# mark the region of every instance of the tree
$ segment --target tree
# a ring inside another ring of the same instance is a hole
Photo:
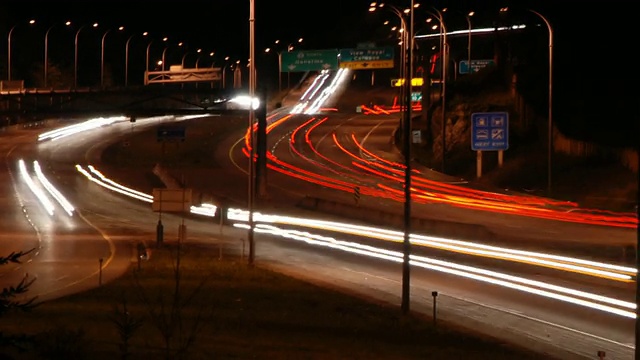
[[[38,305],[34,303],[37,297],[33,297],[23,301],[16,299],[20,296],[26,294],[30,287],[36,279],[35,278],[29,279],[27,273],[17,285],[3,288],[0,294],[0,318],[9,312],[15,310],[26,311],[30,311]],[[18,348],[20,350],[24,350],[24,346],[31,341],[31,338],[23,334],[13,335],[8,335],[0,332],[0,346],[4,347],[9,346]],[[34,248],[28,251],[13,252],[7,256],[0,257],[0,266],[12,263],[17,264],[22,264],[21,259],[36,249]]]

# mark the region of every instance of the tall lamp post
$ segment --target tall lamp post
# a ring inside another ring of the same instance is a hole
[[[471,48],[472,32],[472,28],[471,17],[474,16],[475,12],[471,11],[466,14],[465,18],[467,22],[468,28],[468,35],[467,54],[467,58],[468,74],[471,74]]]
[[[199,62],[202,56],[202,54],[200,54],[197,58],[195,64],[195,68],[198,69],[199,67]],[[209,52],[208,56],[212,58],[212,60],[216,52],[212,51],[210,52]],[[213,66],[213,61],[212,63],[212,68]]]
[[[404,37],[402,44],[404,49],[402,59],[402,63],[401,67],[405,67],[404,92],[405,111],[402,129],[403,141],[403,153],[405,161],[404,178],[404,229],[403,250],[401,311],[405,314],[409,313],[410,307],[410,263],[411,245],[410,241],[411,225],[411,116],[412,105],[411,92],[411,82],[413,74],[414,20],[414,10],[418,5],[411,0],[410,8],[403,12],[409,14],[409,24],[407,25],[402,12],[397,8],[393,6],[388,6],[400,19],[402,24]],[[382,7],[386,5],[382,4],[378,5],[372,2],[369,12],[375,11],[375,7]]]
[[[280,93],[282,90],[282,53],[280,50],[278,53],[278,87]]]
[[[222,89],[225,89],[226,87],[226,70],[229,64],[230,57],[228,56],[227,55],[224,59],[224,64],[222,68]]]
[[[458,12],[464,15],[467,25],[467,58],[468,74],[472,73],[471,72],[471,46],[472,32],[472,28],[471,17],[475,16],[475,11],[470,11],[466,13],[464,13]],[[449,9],[445,8],[441,12],[445,12]]]
[[[368,11],[373,12],[379,8],[384,8],[388,9],[392,12],[399,18],[401,24],[400,35],[400,48],[401,52],[400,57],[400,69],[399,73],[400,79],[404,79],[404,86],[400,86],[400,109],[402,110],[405,105],[406,96],[405,91],[407,82],[411,83],[411,80],[407,80],[405,72],[406,72],[406,67],[407,45],[410,41],[408,40],[409,32],[403,13],[407,11],[402,11],[395,6],[382,3],[378,4],[373,2]],[[409,106],[412,102],[408,102]]]
[[[405,123],[403,129],[403,142],[405,162],[404,207],[404,229],[403,252],[403,263],[402,294],[401,309],[404,314],[408,314],[410,309],[410,263],[411,245],[410,241],[411,223],[411,119],[412,105],[411,82],[413,74],[414,23],[414,17],[415,7],[414,0],[411,0],[411,5],[409,13],[409,22],[407,38],[408,39],[407,48],[408,52],[406,61],[407,65],[405,85],[406,97],[406,110]]]
[[[8,48],[7,57],[8,55],[7,62],[7,73],[8,71],[7,77],[8,81],[11,81],[12,72],[11,71],[11,48],[12,50],[11,43],[11,36],[14,30],[18,24],[12,26],[8,33]],[[31,25],[35,24],[35,20],[31,19],[28,23]]]
[[[275,46],[279,44],[281,40],[275,40],[274,43],[274,48],[267,48],[263,51],[268,54],[272,52],[272,50],[276,51],[277,55],[278,65],[278,92],[282,92],[282,51],[278,51]]]
[[[250,266],[254,266],[255,252],[254,229],[253,213],[255,189],[254,178],[254,156],[255,148],[254,144],[253,127],[255,120],[255,113],[253,104],[253,100],[255,96],[256,83],[255,62],[255,27],[254,0],[250,0],[250,8],[249,23],[250,27],[249,72],[249,96],[250,100],[249,111],[249,133],[248,131],[250,149],[249,154],[249,173],[248,186],[249,232],[248,236],[249,240],[249,257],[248,261]]]
[[[548,19],[538,12],[533,10],[529,10],[543,20],[547,26],[548,34],[548,45],[549,49],[548,54],[548,133],[547,156],[547,194],[551,196],[552,180],[552,163],[553,141],[553,132],[552,109],[553,74],[553,29]]]
[[[102,37],[101,46],[101,87],[104,87],[104,64],[105,46],[105,42],[107,34],[113,29],[108,29],[104,34]],[[121,26],[116,30],[120,31],[123,31],[125,27]]]
[[[165,59],[166,51],[168,50],[169,46],[168,44],[163,50],[162,55],[162,71],[165,71]],[[179,42],[177,45],[180,47],[181,47],[185,44],[183,42]]]
[[[46,88],[48,85],[48,38],[50,31],[54,28],[56,24],[55,24],[48,28],[49,29],[45,32],[44,47],[44,67],[43,65],[44,71],[44,87]],[[67,21],[63,24],[68,27],[71,25],[71,21]]]
[[[129,48],[130,42],[132,39],[136,34],[132,34],[128,39],[126,42],[125,47],[125,87],[128,86],[128,80],[129,60]],[[143,37],[148,35],[148,32],[143,32],[142,35]]]
[[[78,70],[78,43],[79,35],[82,29],[86,27],[86,25],[82,25],[77,31],[76,33],[74,45],[75,49],[74,58],[74,88],[77,88]],[[98,27],[98,23],[95,23],[91,26],[95,28]]]
[[[444,174],[445,170],[446,140],[446,88],[448,57],[448,53],[447,30],[444,21],[442,12],[440,10],[433,8],[434,12],[428,11],[426,12],[438,19],[440,27],[440,50],[441,72],[441,109],[442,119],[441,142],[442,147],[441,154],[441,170]]]
[[[150,52],[150,48],[153,42],[153,39],[149,41],[149,42],[146,49],[146,70],[147,74],[149,70],[149,62]],[[167,42],[169,38],[165,37],[161,39],[163,42]]]
[[[185,61],[186,57],[189,53],[185,48],[185,53],[183,54],[181,62],[181,65],[184,69],[185,63]],[[201,47],[196,50],[196,52],[198,55],[196,59],[196,62],[199,58],[199,55],[202,51]]]
[[[290,52],[294,50],[294,43],[289,43],[287,46],[287,52]],[[290,87],[290,72],[287,72],[287,89],[291,88]],[[303,38],[299,38],[296,42],[298,43],[302,43],[303,42]],[[280,71],[281,69],[281,57],[279,58],[280,66]]]

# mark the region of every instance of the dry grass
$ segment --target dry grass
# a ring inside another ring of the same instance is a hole
[[[245,358],[294,359],[535,359],[543,357],[510,348],[498,342],[458,333],[441,324],[433,329],[430,320],[413,315],[403,316],[398,308],[382,306],[328,290],[231,259],[217,260],[216,251],[190,245],[181,252],[179,295],[176,302],[175,262],[176,249],[157,249],[150,260],[143,262],[140,272],[134,267],[129,275],[90,291],[42,304],[31,313],[12,313],[4,318],[0,330],[6,333],[36,334],[37,343],[25,353],[8,352],[5,358],[26,359],[107,359],[122,358],[122,339],[112,318],[116,315],[115,308],[122,310],[126,301],[129,320],[141,320],[141,327],[131,333],[129,359],[147,359],[158,357],[169,359],[241,359]],[[160,322],[170,323],[170,308],[177,303],[182,304],[174,314],[174,325],[167,325],[166,329],[174,331],[171,342],[164,342]],[[183,353],[178,353],[181,344],[192,335],[196,336]],[[182,333],[178,331],[178,322],[182,324]]]

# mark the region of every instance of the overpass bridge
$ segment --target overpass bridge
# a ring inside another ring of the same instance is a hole
[[[228,101],[243,92],[240,79],[236,80],[232,89],[224,89],[220,68],[192,69],[179,69],[166,71],[150,71],[145,73],[145,86],[110,88],[52,88],[44,89],[38,88],[28,89],[21,86],[22,82],[0,83],[0,124],[6,125],[39,120],[49,117],[72,116],[104,116],[123,115],[132,117],[164,115],[168,113],[176,114],[228,113],[243,110],[231,105]]]

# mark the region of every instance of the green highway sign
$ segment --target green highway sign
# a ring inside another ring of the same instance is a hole
[[[281,53],[281,72],[299,72],[329,70],[338,70],[338,49],[331,49],[329,50],[305,50],[286,52]]]
[[[394,68],[394,47],[383,47],[381,48],[367,48],[345,49],[341,49],[339,54],[340,60],[340,67],[342,68],[359,69]]]

